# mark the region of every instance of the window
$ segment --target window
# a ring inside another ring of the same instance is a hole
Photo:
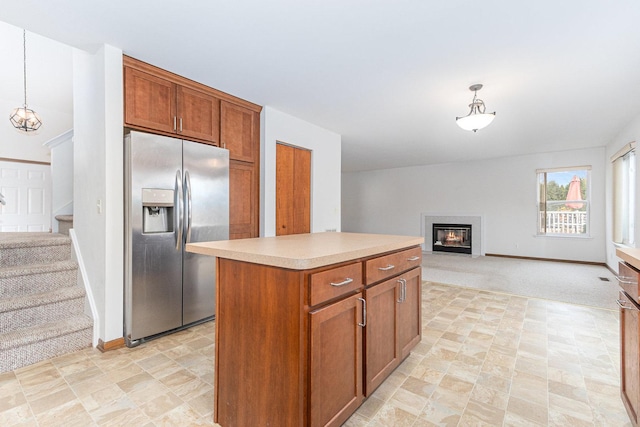
[[[537,170],[538,184],[538,235],[567,236],[589,236],[590,180],[590,166],[581,167]]]
[[[635,184],[636,176],[635,169],[636,165],[635,152],[635,143],[626,144],[626,146],[612,157],[613,169],[613,242],[633,246],[634,242],[635,226],[634,222],[635,214]]]

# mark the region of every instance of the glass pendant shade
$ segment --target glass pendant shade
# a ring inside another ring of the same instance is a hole
[[[495,112],[493,113],[473,113],[469,115],[464,117],[460,117],[456,118],[456,122],[460,128],[466,130],[475,132],[486,127],[494,120],[495,116]]]
[[[477,91],[483,88],[481,84],[471,85],[469,89],[474,92],[474,97],[471,104],[469,104],[470,110],[468,115],[461,117],[456,117],[456,122],[461,129],[475,132],[488,126],[494,119],[496,113],[485,113],[485,106],[483,101],[477,98]]]
[[[13,126],[17,129],[27,132],[35,131],[39,129],[42,124],[42,122],[39,117],[35,111],[28,109],[26,105],[24,107],[20,107],[16,108],[11,112],[10,116],[10,120]]]

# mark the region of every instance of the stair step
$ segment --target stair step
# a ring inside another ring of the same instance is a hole
[[[73,261],[60,261],[55,263],[5,267],[0,268],[0,298],[7,298],[46,292],[64,287],[76,286],[77,282],[77,263]]]
[[[38,324],[58,321],[75,314],[82,314],[84,310],[85,289],[78,286],[72,286],[38,294],[32,294],[0,300],[0,333],[4,333]]]
[[[73,226],[73,215],[56,215],[55,218],[58,222],[58,231],[60,234],[69,235],[69,230],[74,227]]]
[[[92,320],[84,314],[80,314],[57,321],[0,334],[0,373],[11,371],[35,363],[89,347],[92,341]]]
[[[0,267],[7,267],[21,265],[30,265],[40,263],[49,263],[71,259],[71,239],[67,236],[56,233],[10,233],[0,233]]]

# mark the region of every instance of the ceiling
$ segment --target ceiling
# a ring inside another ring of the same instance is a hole
[[[103,42],[121,49],[124,53],[253,102],[273,108],[342,135],[342,170],[351,171],[399,167],[603,146],[640,113],[640,3],[636,0],[605,2],[598,0],[543,0],[523,2],[452,0],[443,1],[411,0],[273,0],[267,1],[245,0],[191,0],[186,7],[174,1],[152,0],[88,2],[84,0],[39,1],[25,0],[2,5],[0,20],[71,46],[94,52]],[[498,112],[491,126],[474,134],[457,128],[454,117],[466,115],[473,95],[467,88],[474,83],[485,84],[479,95],[489,110]]]

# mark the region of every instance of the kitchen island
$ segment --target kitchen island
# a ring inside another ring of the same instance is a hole
[[[329,232],[215,242],[188,244],[187,251],[216,257],[217,291],[214,420],[223,427],[246,426],[340,426],[405,358],[421,338],[421,237]]]

